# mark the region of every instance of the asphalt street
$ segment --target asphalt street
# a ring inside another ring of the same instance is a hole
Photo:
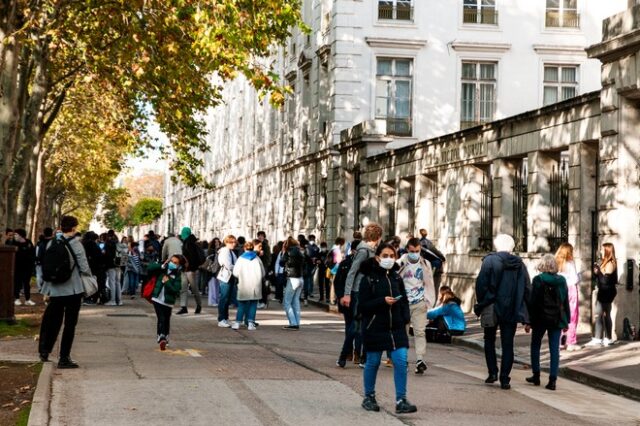
[[[72,355],[82,366],[76,370],[55,370],[53,377],[49,424],[56,425],[262,425],[505,425],[600,425],[604,423],[619,425],[640,425],[640,403],[561,379],[555,392],[525,384],[524,379],[529,372],[517,365],[512,375],[512,389],[507,391],[483,383],[486,372],[481,354],[471,349],[455,346],[429,345],[427,361],[429,368],[423,377],[409,373],[408,399],[418,406],[418,412],[410,415],[395,415],[392,369],[382,366],[378,376],[377,395],[383,411],[379,413],[365,412],[361,407],[362,370],[351,364],[344,370],[334,365],[343,338],[341,317],[311,307],[303,309],[301,331],[285,331],[280,328],[287,322],[278,302],[272,302],[269,310],[258,311],[259,329],[254,331],[217,328],[216,308],[204,307],[202,315],[172,316],[171,345],[162,353],[155,342],[155,317],[151,305],[139,298],[120,307],[83,307]]]

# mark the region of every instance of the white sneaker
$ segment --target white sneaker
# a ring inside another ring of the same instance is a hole
[[[107,306],[116,306],[118,305],[114,302],[108,302],[103,305]]]
[[[613,344],[614,342],[611,340],[607,338],[604,338],[602,341],[602,346],[607,347]]]
[[[266,306],[266,304],[262,303],[260,303],[257,305],[257,309],[264,309]]]
[[[566,350],[569,352],[579,351],[582,348],[578,345],[568,345]]]
[[[17,306],[21,306],[23,304],[20,299],[15,299],[14,305]]]
[[[231,327],[234,330],[239,330],[240,326],[240,323],[236,321],[234,321]]]
[[[308,300],[305,299],[303,304],[306,308],[308,305]]]
[[[27,300],[25,303],[25,305],[31,306],[35,306],[37,304],[31,300]]]
[[[250,331],[255,331],[256,329],[256,327],[254,323],[253,322],[249,322],[248,327],[247,326],[249,332]]]
[[[587,347],[597,347],[602,345],[602,343],[603,343],[601,339],[593,338],[591,338],[593,339],[584,346]]]
[[[223,328],[229,328],[230,326],[230,325],[227,320],[223,320],[218,322],[218,327]]]

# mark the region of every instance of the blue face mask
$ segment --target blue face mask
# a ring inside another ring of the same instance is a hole
[[[415,253],[409,252],[407,255],[409,260],[413,262],[415,262],[419,261],[420,257],[420,253]]]
[[[175,271],[179,270],[180,266],[175,264],[176,263],[170,262],[169,262],[167,266],[169,271]]]
[[[63,235],[63,232],[61,231],[56,231],[55,235],[56,239],[62,239]]]

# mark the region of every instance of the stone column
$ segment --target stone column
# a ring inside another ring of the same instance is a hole
[[[528,154],[528,186],[527,215],[528,251],[533,252],[549,252],[550,248],[548,238],[551,230],[550,179],[555,167],[558,167],[558,163],[555,158],[543,152],[536,151]]]
[[[493,163],[494,176],[493,181],[493,189],[494,195],[493,200],[494,222],[494,235],[501,233],[506,233],[513,236],[513,189],[515,169],[514,164],[504,159],[496,159]]]

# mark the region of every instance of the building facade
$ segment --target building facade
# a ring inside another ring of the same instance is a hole
[[[405,236],[425,227],[447,257],[446,280],[463,296],[467,310],[473,303],[473,283],[483,255],[491,248],[492,237],[500,231],[512,234],[533,275],[537,258],[567,240],[575,246],[578,266],[582,273],[583,326],[588,328],[591,311],[591,266],[603,241],[616,243],[622,284],[616,308],[616,330],[620,330],[624,316],[638,323],[637,270],[634,266],[640,255],[638,136],[632,131],[640,125],[636,100],[640,62],[636,62],[633,40],[624,39],[626,32],[637,37],[636,6],[606,21],[601,41],[601,19],[626,8],[628,3],[572,0],[500,1],[337,1],[303,3],[303,14],[314,31],[310,35],[296,34],[278,56],[280,72],[294,91],[281,111],[262,104],[244,80],[229,83],[224,106],[209,112],[211,152],[205,155],[205,173],[216,189],[205,191],[167,183],[163,226],[169,233],[187,224],[203,239],[230,233],[248,236],[265,229],[272,241],[300,233],[314,233],[324,240],[347,236],[371,220],[381,223],[388,235]]]

